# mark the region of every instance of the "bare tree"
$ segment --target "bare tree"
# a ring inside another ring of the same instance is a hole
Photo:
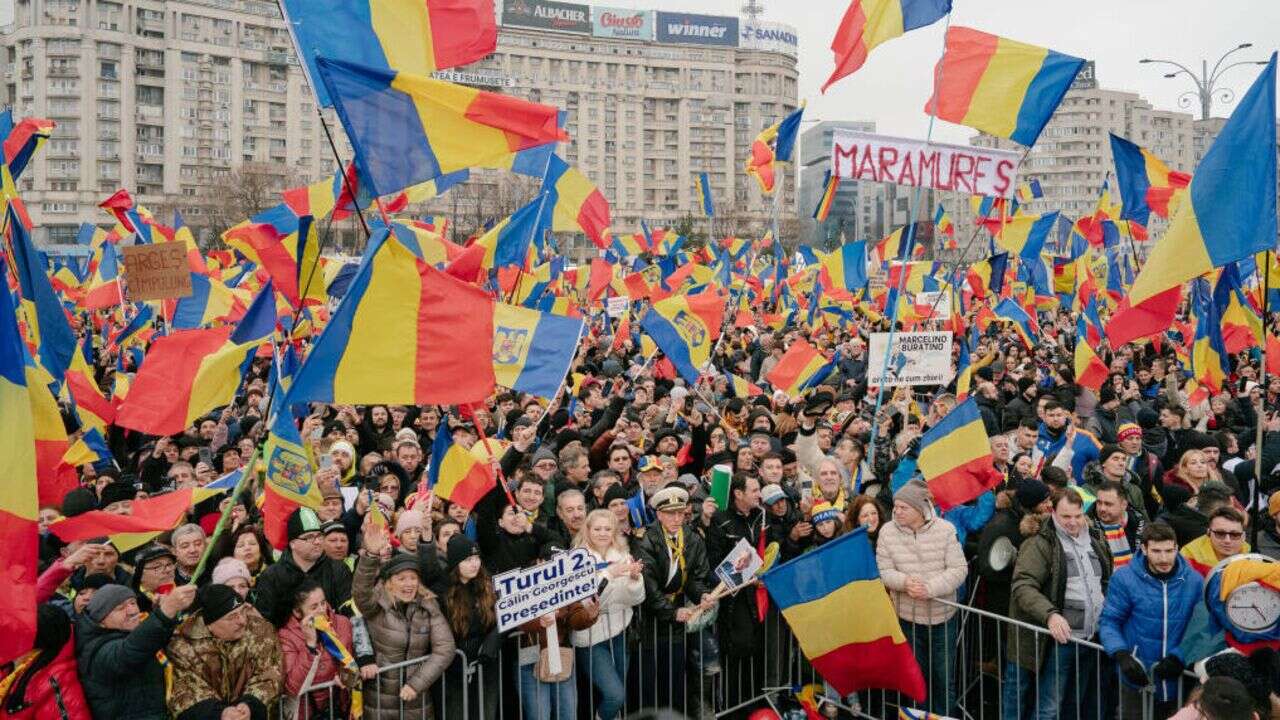
[[[246,163],[216,178],[207,201],[201,204],[204,209],[202,215],[203,221],[216,235],[236,224],[281,202],[280,192],[286,188],[288,178],[280,166],[264,163]]]

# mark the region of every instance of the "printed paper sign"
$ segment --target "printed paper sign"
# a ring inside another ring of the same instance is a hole
[[[918,311],[931,309],[930,319],[945,321],[951,319],[951,291],[926,291],[915,294],[915,305]]]
[[[611,297],[607,299],[607,313],[610,318],[616,318],[625,314],[630,302],[630,297],[626,296],[619,296],[615,297]]]
[[[595,596],[598,582],[595,563],[585,547],[554,555],[549,561],[535,566],[508,571],[492,578],[497,598],[496,605],[499,632],[504,632],[563,607]]]
[[[185,242],[164,242],[154,244],[121,246],[129,300],[134,301],[156,300],[186,297],[193,294]]]
[[[868,355],[868,385],[875,387],[883,385],[887,387],[902,386],[943,385],[949,382],[954,374],[951,365],[952,333],[948,332],[903,332],[894,334],[892,351],[888,355],[888,361],[886,370],[886,348],[888,344],[889,333],[871,333]]]
[[[752,546],[744,539],[740,539],[723,561],[715,569],[716,578],[731,591],[752,581],[763,565],[763,560]]]
[[[833,132],[831,155],[832,167],[840,178],[929,188],[947,191],[1007,198],[1013,197],[1020,156],[1016,152],[990,148],[952,145],[838,129]]]

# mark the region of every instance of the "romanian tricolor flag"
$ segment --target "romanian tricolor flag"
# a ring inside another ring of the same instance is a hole
[[[762,192],[766,194],[772,193],[776,184],[776,172],[775,163],[779,161],[790,161],[804,108],[803,104],[782,120],[766,128],[757,136],[750,149],[745,168],[746,173],[756,179]]]
[[[701,200],[701,204],[704,216],[709,218],[714,216],[714,203],[710,183],[709,173],[701,171],[698,175],[698,190]]]
[[[558,125],[558,109],[496,93],[478,90],[425,76],[370,67],[320,57],[316,64],[354,149],[361,179],[373,194],[381,196],[470,167],[499,165],[521,150],[569,139]]]
[[[857,71],[866,61],[870,50],[887,41],[901,36],[906,32],[927,26],[939,20],[951,11],[951,0],[852,0],[844,15],[831,43],[835,65],[831,75],[821,88],[822,92],[839,80]]]
[[[53,120],[40,118],[24,118],[15,126],[12,121],[12,109],[6,108],[0,118],[0,134],[3,138],[3,148],[4,162],[7,166],[13,180],[18,180],[33,154],[50,136],[56,124]]]
[[[1083,312],[1077,319],[1077,330],[1076,345],[1074,351],[1074,371],[1076,384],[1097,392],[1108,377],[1109,371],[1107,366],[1098,355],[1096,350],[1088,340],[1089,330],[1089,325]]]
[[[1002,482],[1004,476],[995,468],[987,434],[975,399],[969,398],[955,407],[952,411],[923,435],[920,442],[918,467],[927,481],[935,502],[943,512],[969,501]]]
[[[288,393],[273,413],[268,436],[262,451],[266,472],[262,508],[264,532],[275,548],[287,547],[287,523],[289,515],[298,507],[320,508],[324,501],[319,487],[314,480],[311,457],[291,414],[292,398]]]
[[[1024,259],[1034,259],[1039,258],[1049,234],[1057,225],[1059,213],[1054,212],[1044,215],[1021,215],[1005,220],[1003,225],[995,235],[995,241],[998,246]]]
[[[1150,213],[1154,212],[1162,218],[1169,218],[1170,199],[1177,191],[1187,188],[1192,178],[1186,173],[1170,170],[1166,164],[1152,152],[1124,138],[1111,133],[1110,144],[1115,163],[1118,186],[1123,203],[1122,219],[1133,220],[1144,226],[1148,224]]]
[[[323,305],[326,301],[323,279],[319,267],[320,260],[317,216],[303,215],[296,222],[274,223],[245,223],[224,233],[224,241],[261,266],[270,275],[274,286],[295,309],[305,305]]]
[[[9,214],[9,238],[14,272],[18,279],[21,298],[19,305],[27,324],[30,339],[36,342],[36,350],[40,364],[56,380],[61,382],[78,346],[61,301],[50,281],[45,260],[32,243],[28,232],[11,207]]]
[[[942,203],[938,203],[935,212],[933,221],[936,234],[940,234],[948,238],[946,245],[946,249],[958,249],[958,245],[955,242],[955,227],[952,219]]]
[[[921,702],[926,694],[923,676],[884,587],[865,528],[860,527],[831,542],[771,569],[760,578],[790,627],[807,658],[823,679],[842,696],[866,689],[894,689]]]
[[[496,302],[493,315],[493,368],[497,384],[519,392],[551,399],[562,385],[578,349],[578,342],[585,326],[582,318],[570,318]]]
[[[82,425],[105,432],[108,426],[115,422],[115,408],[101,391],[92,370],[85,361],[82,354],[76,353],[65,379],[67,389],[73,401]]]
[[[383,228],[370,242],[364,258],[343,299],[298,372],[290,394],[295,402],[421,404],[454,404],[474,401],[489,396],[495,381],[492,369],[493,335],[493,300],[482,290],[451,277],[418,258]]]
[[[834,174],[830,170],[826,171],[823,183],[823,190],[818,203],[813,213],[813,218],[819,222],[825,222],[829,216],[840,182],[839,176]]]
[[[321,106],[332,106],[323,83],[319,83],[316,62],[319,56],[361,63],[386,71],[403,71],[421,75],[478,61],[495,50],[497,35],[494,6],[489,0],[284,0],[282,10]]]
[[[723,374],[728,384],[728,387],[733,397],[742,398],[746,398],[755,397],[763,394],[763,390],[756,385],[739,376],[725,370]]]
[[[11,294],[0,291],[0,425],[4,430],[0,435],[0,477],[4,478],[5,492],[0,495],[0,562],[6,570],[6,591],[0,595],[0,662],[10,662],[32,648],[36,631],[36,580],[38,572],[37,479],[34,422],[27,390],[26,353],[18,328]],[[0,262],[0,277],[5,277],[4,264]]]
[[[427,476],[427,483],[436,496],[470,509],[495,486],[495,481],[486,464],[464,448],[454,443],[446,422],[441,422],[433,442]]]
[[[821,257],[821,267],[824,275],[823,286],[830,288],[839,288],[851,292],[865,289],[868,282],[866,267],[866,242],[858,241],[844,244]]]
[[[1011,298],[1005,298],[993,310],[995,317],[1011,324],[1028,350],[1035,349],[1039,334],[1039,329],[1037,321]]]
[[[488,270],[514,266],[524,268],[529,258],[530,250],[535,242],[541,242],[545,233],[552,229],[552,213],[549,204],[550,194],[543,192],[510,216],[500,221],[481,236],[469,250],[481,256],[479,268]]]
[[[1262,326],[1260,314],[1246,297],[1241,283],[1237,264],[1231,263],[1223,267],[1214,289],[1214,303],[1221,319],[1221,329],[1225,347],[1228,353],[1238,353],[1253,347],[1260,347],[1262,340]]]
[[[913,257],[922,257],[926,251],[921,239],[921,223],[913,223],[895,229],[879,243],[875,246],[875,260],[881,263],[896,260],[907,260],[909,255]]]
[[[1003,291],[1005,278],[1008,266],[1009,253],[999,253],[985,260],[977,262],[971,265],[966,276],[966,282],[976,298],[984,298],[988,296],[999,297]]]
[[[830,373],[831,364],[824,355],[805,340],[801,338],[796,340],[770,372],[765,376],[765,380],[776,390],[782,390],[791,398],[799,396],[804,390],[817,384]]]
[[[1035,179],[1019,183],[1016,192],[1016,197],[1019,202],[1024,205],[1035,199],[1043,198],[1043,191],[1039,180]]]
[[[572,232],[583,231],[599,249],[607,248],[610,244],[609,231],[611,223],[611,207],[597,186],[556,154],[552,153],[547,163],[542,187],[549,195],[549,205],[553,210],[553,230],[557,232]]]
[[[195,273],[190,273],[192,291],[190,295],[177,299],[169,313],[171,329],[187,329],[211,326],[232,314],[236,307],[237,301],[236,294],[219,280]]]
[[[925,112],[947,121],[964,125],[1029,146],[1034,145],[1044,126],[1060,103],[1083,64],[1083,59],[960,26],[951,26],[947,31],[944,54],[935,68],[935,83],[933,95],[926,105]]]
[[[725,299],[717,292],[704,292],[694,296],[674,296],[655,303],[641,319],[641,326],[673,364],[680,375],[690,382],[696,382],[703,366],[709,362],[712,349],[722,327]]]
[[[1179,204],[1167,231],[1155,246],[1131,288],[1128,300],[1134,305],[1214,269],[1275,247],[1277,234],[1276,157],[1276,56],[1274,52],[1267,67],[1247,92],[1197,168],[1188,189],[1189,197]]]
[[[1222,335],[1222,322],[1207,279],[1198,278],[1191,283],[1190,306],[1190,315],[1197,321],[1191,351],[1191,366],[1193,378],[1215,394],[1221,392],[1229,365],[1227,358],[1228,354]]]
[[[179,434],[207,412],[231,402],[254,355],[275,329],[276,321],[273,293],[269,285],[263,290],[237,326],[179,331],[157,339],[149,350],[128,397],[118,410],[116,425],[151,434]]]

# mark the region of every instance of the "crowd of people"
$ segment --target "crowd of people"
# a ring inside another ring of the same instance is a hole
[[[172,438],[112,430],[109,440],[121,467],[84,465],[81,486],[42,512],[37,642],[0,683],[3,718],[214,719],[349,717],[360,706],[367,718],[433,717],[614,718],[653,706],[695,715],[707,708],[745,708],[798,661],[781,616],[761,591],[717,592],[713,570],[739,542],[776,548],[778,563],[812,551],[848,532],[865,532],[874,547],[881,578],[926,678],[927,696],[918,706],[945,717],[966,701],[958,680],[966,606],[1002,617],[975,663],[1000,685],[1002,717],[1219,717],[1271,717],[1280,666],[1271,652],[1223,656],[1224,632],[1202,617],[1205,575],[1222,560],[1251,550],[1280,559],[1280,497],[1272,471],[1280,460],[1280,377],[1257,385],[1258,354],[1238,356],[1223,394],[1193,404],[1171,348],[1142,343],[1106,352],[1111,376],[1097,393],[1076,386],[1069,361],[1073,322],[1064,312],[1032,350],[998,322],[978,342],[971,385],[1001,482],[964,504],[941,513],[917,467],[921,435],[957,406],[956,386],[888,389],[867,388],[867,327],[814,329],[731,328],[715,351],[715,366],[759,384],[763,392],[739,398],[721,371],[690,387],[666,362],[592,324],[561,396],[551,401],[502,391],[474,408],[314,405],[300,423],[324,502],[288,515],[283,548],[274,548],[263,529],[256,467],[239,496],[219,495],[195,505],[182,524],[143,543],[120,535],[64,544],[48,527],[93,509],[128,515],[134,501],[208,483],[257,459],[266,434],[267,366],[256,363],[235,402]],[[598,594],[499,633],[492,577],[582,547],[597,562]],[[431,449],[442,425],[457,443],[487,461],[495,485],[472,507],[455,504],[426,488]],[[825,383],[796,398],[770,388],[764,378],[789,346],[803,337],[836,360]],[[827,691],[821,713],[886,713],[893,702]],[[732,473],[723,508],[711,494],[715,467]],[[100,382],[110,384],[116,361],[103,354],[95,364]],[[1207,656],[1210,679],[1199,688],[1188,671]],[[1238,714],[1183,715],[1183,704]]]

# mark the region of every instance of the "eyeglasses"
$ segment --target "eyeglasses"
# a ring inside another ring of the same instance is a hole
[[[171,570],[176,567],[176,563],[173,561],[163,561],[165,562],[148,563],[145,570],[152,571],[157,571],[161,572]]]
[[[296,540],[303,542],[316,543],[321,542],[324,536],[319,531],[313,532],[305,533],[297,537]]]
[[[1217,539],[1224,540],[1228,539],[1233,540],[1238,540],[1244,537],[1244,531],[1210,530],[1210,534]]]

